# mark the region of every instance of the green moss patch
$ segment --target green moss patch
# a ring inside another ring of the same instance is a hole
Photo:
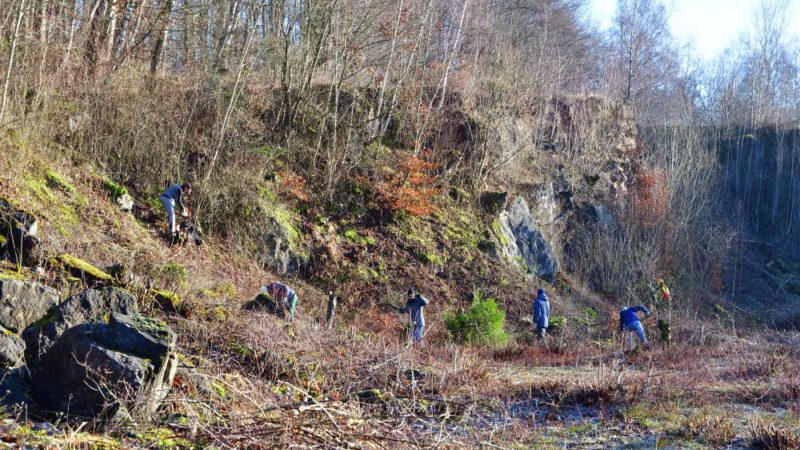
[[[56,200],[56,196],[46,184],[45,180],[39,179],[29,175],[25,179],[25,187],[28,189],[29,193],[43,205],[48,205],[53,204]]]
[[[495,236],[499,241],[502,246],[508,246],[509,242],[505,234],[503,233],[501,224],[498,219],[494,219],[491,224],[492,230]]]
[[[101,181],[104,187],[115,200],[119,198],[128,193],[128,190],[123,186],[116,183],[108,177],[103,177]]]
[[[58,173],[54,171],[48,169],[45,174],[45,178],[51,186],[55,188],[70,194],[75,192],[74,186],[65,178]]]
[[[63,265],[66,270],[76,276],[81,276],[98,281],[108,281],[112,280],[111,275],[87,262],[70,254],[62,254],[57,257],[58,261]]]
[[[167,278],[169,282],[173,282],[180,286],[186,286],[187,278],[187,273],[186,269],[182,264],[178,263],[169,263],[162,266],[161,273],[166,280]]]
[[[437,253],[432,252],[419,251],[415,253],[415,257],[421,262],[430,265],[443,265],[443,260]]]
[[[169,329],[166,324],[166,323],[161,320],[153,318],[145,317],[136,317],[133,319],[135,323],[141,330],[157,336],[162,336],[168,333]]]
[[[230,281],[226,281],[216,285],[210,289],[200,289],[200,295],[207,298],[216,300],[223,298],[232,298],[236,296],[237,292],[235,287]]]
[[[25,281],[31,279],[25,272],[21,271],[15,271],[7,270],[0,268],[0,278],[18,280]]]
[[[345,232],[344,235],[348,240],[358,245],[365,246],[371,246],[375,244],[375,240],[372,237],[359,234],[356,230],[350,229]]]
[[[170,449],[187,448],[195,448],[191,442],[178,436],[171,430],[163,428],[158,428],[139,433],[135,435],[135,439],[145,448],[164,450]]]

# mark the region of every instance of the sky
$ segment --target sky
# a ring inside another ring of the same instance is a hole
[[[755,8],[760,0],[665,0],[665,4],[670,17],[670,25],[673,35],[681,42],[691,44],[698,54],[708,60],[720,55],[729,45],[737,41],[742,33],[750,30]],[[616,8],[616,0],[590,0],[592,18],[603,29],[610,27]],[[790,17],[788,29],[790,33],[800,33],[800,0],[790,0]]]

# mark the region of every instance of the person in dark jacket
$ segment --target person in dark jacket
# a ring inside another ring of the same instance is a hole
[[[408,313],[410,317],[410,323],[413,328],[413,339],[415,343],[421,341],[423,337],[425,323],[423,309],[429,302],[426,298],[416,293],[413,288],[407,291],[407,302],[405,307],[400,309],[400,313]]]
[[[627,331],[628,335],[629,348],[633,351],[634,346],[632,334],[636,333],[641,343],[646,347],[649,345],[644,333],[644,329],[637,313],[642,311],[646,316],[650,316],[650,311],[645,307],[641,305],[631,307],[623,306],[620,310],[620,323],[619,330],[620,332]]]
[[[534,324],[537,330],[537,336],[540,341],[544,341],[546,336],[546,331],[549,325],[550,307],[549,300],[544,290],[540,288],[537,293],[537,297],[533,303],[533,310]]]
[[[189,195],[193,189],[189,183],[184,183],[182,184],[176,184],[169,187],[161,194],[159,198],[163,205],[167,213],[169,222],[169,235],[174,238],[178,233],[175,217],[175,209],[176,207],[180,208],[181,213],[185,218],[188,214],[188,211],[184,202],[184,196]]]

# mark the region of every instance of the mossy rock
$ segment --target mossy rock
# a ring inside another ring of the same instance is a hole
[[[440,256],[432,252],[417,251],[414,256],[421,262],[428,265],[442,265],[443,261]]]
[[[496,192],[488,191],[481,194],[480,201],[481,206],[489,213],[496,214],[500,212],[505,205],[508,198],[508,192]]]
[[[491,224],[493,235],[498,239],[500,243],[503,247],[507,247],[510,243],[507,237],[503,232],[502,227],[498,219],[494,219]]]
[[[449,192],[450,197],[457,202],[463,201],[468,199],[472,196],[466,191],[457,187],[452,187]]]
[[[123,186],[116,183],[108,177],[103,177],[102,180],[103,185],[110,194],[112,198],[116,200],[124,195],[128,194],[128,190]]]
[[[480,239],[477,243],[478,249],[488,254],[495,254],[497,251],[497,244],[493,240],[489,239]]]
[[[55,188],[70,194],[75,192],[75,188],[68,180],[58,173],[51,170],[47,170],[45,174],[45,178],[51,186]]]
[[[155,318],[145,317],[134,317],[133,320],[139,329],[153,335],[159,336],[163,336],[168,335],[170,331],[166,323],[161,320]]]
[[[128,273],[128,268],[121,264],[115,264],[105,268],[105,271],[111,275],[112,277],[118,281],[121,281],[125,279]]]
[[[67,271],[77,277],[84,277],[91,280],[98,281],[111,281],[113,277],[104,271],[85,261],[70,254],[62,254],[57,257],[57,259]]]
[[[271,297],[271,296],[265,293],[260,293],[252,300],[244,304],[243,308],[247,310],[264,310],[273,314],[283,315],[284,313],[283,309]]]
[[[166,312],[173,313],[182,313],[183,310],[180,296],[173,292],[167,290],[151,289],[150,292],[158,306]]]
[[[7,270],[0,268],[0,278],[16,280],[25,281],[29,280],[31,277],[22,270],[18,271],[14,270]]]

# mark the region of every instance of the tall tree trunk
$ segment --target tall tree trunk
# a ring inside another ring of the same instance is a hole
[[[25,0],[20,0],[19,10],[16,23],[12,37],[11,47],[8,66],[6,73],[3,91],[2,102],[0,106],[0,123],[3,123],[6,110],[8,95],[8,91],[13,67],[20,27],[24,16],[25,8]]]
[[[154,46],[151,57],[150,70],[150,75],[155,76],[162,58],[164,48],[169,32],[169,23],[172,12],[172,8],[173,4],[172,0],[165,0],[164,5],[158,19],[163,27],[159,30],[157,39]]]

